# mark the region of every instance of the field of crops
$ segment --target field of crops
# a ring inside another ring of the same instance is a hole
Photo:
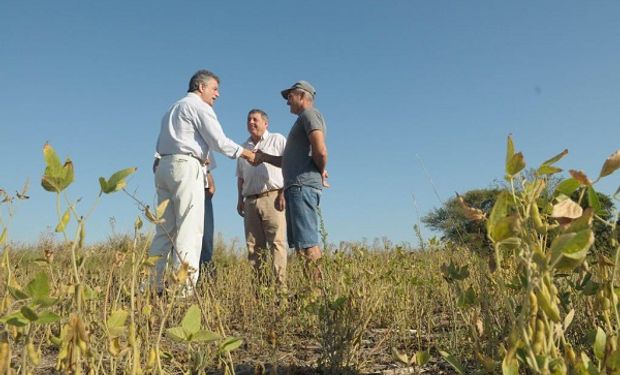
[[[206,270],[195,291],[186,290],[189,269],[185,264],[167,274],[167,287],[163,293],[148,287],[156,259],[148,254],[150,238],[142,232],[142,219],[136,219],[134,236],[114,237],[97,246],[83,247],[83,228],[88,216],[78,216],[69,201],[63,210],[60,197],[74,177],[70,160],[63,165],[49,144],[43,149],[47,166],[41,183],[45,189],[55,194],[59,205],[57,230],[65,240],[42,239],[34,248],[12,245],[4,228],[0,233],[1,258],[0,269],[0,373],[21,374],[188,374],[211,373],[238,374],[402,374],[407,373],[620,374],[620,319],[618,273],[620,262],[618,212],[606,212],[594,187],[596,182],[620,169],[620,150],[605,160],[598,177],[594,182],[581,172],[570,170],[570,176],[551,188],[547,179],[561,170],[553,165],[567,154],[555,155],[525,177],[523,157],[508,138],[506,161],[507,188],[499,193],[488,212],[458,197],[459,214],[483,229],[486,245],[476,248],[433,240],[416,249],[385,243],[383,248],[351,243],[329,248],[324,257],[308,271],[296,256],[290,258],[288,290],[278,290],[269,270],[255,276],[243,254],[230,244],[218,243],[214,269]],[[124,189],[124,179],[134,171],[130,168],[100,180],[102,195]],[[155,224],[161,219],[163,206],[153,210],[144,205],[144,217]],[[12,196],[2,190],[3,204],[9,205],[25,196]],[[75,234],[71,239],[65,229],[70,220],[78,222]],[[601,225],[606,235],[605,242],[596,241]],[[305,275],[317,270],[321,276],[317,281]]]

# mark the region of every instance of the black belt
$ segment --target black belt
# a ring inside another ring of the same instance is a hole
[[[198,160],[201,165],[206,165],[208,164],[208,160],[203,161],[203,160],[191,153],[178,153],[176,154],[161,154],[161,157],[178,155],[187,156],[189,156],[197,160]]]

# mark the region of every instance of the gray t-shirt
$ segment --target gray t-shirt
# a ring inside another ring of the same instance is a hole
[[[286,146],[282,155],[282,171],[285,189],[293,185],[300,185],[309,186],[322,189],[322,180],[321,175],[311,156],[311,146],[309,138],[309,134],[315,130],[319,130],[326,134],[326,125],[322,114],[317,110],[313,108],[309,108],[300,114],[290,131],[287,139]]]

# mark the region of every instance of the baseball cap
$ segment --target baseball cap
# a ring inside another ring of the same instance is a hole
[[[303,90],[310,93],[313,98],[316,94],[316,91],[312,85],[309,82],[302,80],[300,81],[299,81],[294,84],[289,88],[281,91],[281,94],[284,99],[288,99],[288,94],[290,91],[298,89]]]

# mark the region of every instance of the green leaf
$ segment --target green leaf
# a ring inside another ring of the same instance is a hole
[[[43,297],[33,298],[33,304],[42,307],[49,307],[55,305],[58,301],[58,299],[53,298],[46,296]]]
[[[22,307],[20,310],[20,311],[24,317],[30,321],[35,321],[39,318],[35,311],[33,311],[30,307],[26,306],[22,306]]]
[[[599,215],[604,213],[598,194],[595,190],[593,186],[588,186],[587,190],[589,207],[593,209],[595,213]]]
[[[416,364],[419,366],[424,366],[430,359],[430,353],[427,351],[417,351],[415,355],[416,360]]]
[[[200,310],[198,306],[194,304],[189,308],[184,317],[181,323],[181,326],[187,334],[186,337],[190,337],[199,331],[201,327],[201,314]]]
[[[497,228],[501,223],[508,215],[509,206],[511,202],[509,193],[503,190],[498,196],[496,201],[490,214],[487,223],[487,232],[493,241],[498,241],[497,235],[494,236],[497,230]]]
[[[561,172],[563,170],[560,168],[548,165],[541,165],[536,172],[537,175],[549,175]]]
[[[519,226],[519,222],[518,217],[513,215],[499,219],[492,228],[493,229],[489,231],[489,235],[492,240],[497,243],[502,242],[507,239],[514,238],[518,231]],[[509,243],[515,243],[513,241]]]
[[[599,327],[597,327],[596,334],[593,345],[593,351],[596,357],[600,360],[604,359],[605,353],[605,347],[607,339],[607,337],[604,331]]]
[[[65,161],[64,165],[61,165],[59,157],[50,144],[45,144],[43,150],[46,166],[41,183],[44,189],[51,192],[60,192],[64,190],[73,182],[74,174],[72,162],[68,159]]]
[[[178,326],[176,327],[169,328],[165,331],[167,331],[168,336],[177,341],[184,342],[188,342],[190,338],[190,337],[187,336],[185,331],[182,327]]]
[[[465,370],[463,366],[454,356],[447,352],[439,350],[440,355],[460,374],[465,374]]]
[[[519,375],[519,364],[517,360],[514,356],[507,356],[503,359],[502,364],[502,374],[505,375]]]
[[[555,156],[550,159],[546,160],[543,164],[544,165],[551,165],[562,159],[562,158],[568,154],[568,150],[566,149],[565,148],[562,152]]]
[[[106,179],[103,177],[99,177],[99,180],[98,178],[100,185],[101,191],[105,193],[105,192],[109,191],[109,190]]]
[[[118,171],[111,176],[107,181],[103,182],[102,183],[103,177],[100,177],[99,180],[101,187],[102,191],[107,194],[118,191],[125,187],[126,183],[125,178],[134,173],[138,168],[132,167],[133,168],[128,168]]]
[[[52,312],[48,311],[44,311],[40,313],[39,312],[39,317],[36,322],[36,323],[43,324],[47,324],[55,322],[59,320],[60,320],[60,316]]]
[[[524,169],[526,165],[523,154],[520,152],[513,155],[513,156],[507,164],[506,167],[506,171],[507,175],[512,176],[516,175],[517,174]]]
[[[572,178],[569,178],[559,183],[555,191],[557,196],[559,192],[560,193],[563,194],[567,196],[570,196],[579,188],[580,184],[576,179]]]
[[[85,224],[82,220],[79,224],[80,228],[78,242],[78,248],[82,248],[84,246],[85,236],[86,238],[85,228]]]
[[[57,225],[55,229],[55,232],[60,233],[64,232],[67,225],[70,219],[70,210],[71,209],[67,208],[58,224]]]
[[[18,327],[23,327],[29,324],[29,320],[23,316],[24,315],[20,312],[15,312],[13,313],[5,316],[1,318],[0,317],[0,322]]]
[[[154,267],[161,256],[155,255],[154,256],[150,256],[146,259],[144,260],[142,264],[143,266]]]
[[[86,301],[96,299],[98,296],[98,292],[92,288],[87,284],[83,284],[82,293],[82,298]],[[81,259],[84,260],[84,258]]]
[[[12,297],[16,300],[23,300],[28,298],[30,297],[19,289],[8,286],[7,288]]]
[[[240,338],[234,337],[229,337],[222,343],[219,349],[219,352],[223,354],[224,353],[230,352],[238,348],[243,342],[244,341]]]
[[[343,296],[336,298],[335,300],[329,303],[329,308],[334,311],[338,310],[339,309],[347,302],[347,298]]]
[[[49,283],[48,278],[46,273],[40,271],[28,284],[25,289],[25,293],[32,298],[36,299],[50,296],[49,295]]]
[[[201,330],[192,335],[192,336],[190,340],[192,342],[211,342],[219,340],[223,337],[213,332],[205,330]]]
[[[563,271],[571,271],[576,267],[581,264],[586,257],[590,247],[594,242],[594,232],[590,229],[585,229],[580,231],[561,234],[554,239],[551,245],[551,263],[555,265],[556,269]]]
[[[474,305],[477,299],[476,294],[472,287],[471,286],[464,292],[463,292],[459,295],[457,303],[458,303],[459,307],[463,308]]]
[[[508,169],[508,165],[509,163],[512,159],[515,153],[514,146],[511,135],[509,135],[507,139],[507,149],[505,162],[506,164],[506,170]]]

